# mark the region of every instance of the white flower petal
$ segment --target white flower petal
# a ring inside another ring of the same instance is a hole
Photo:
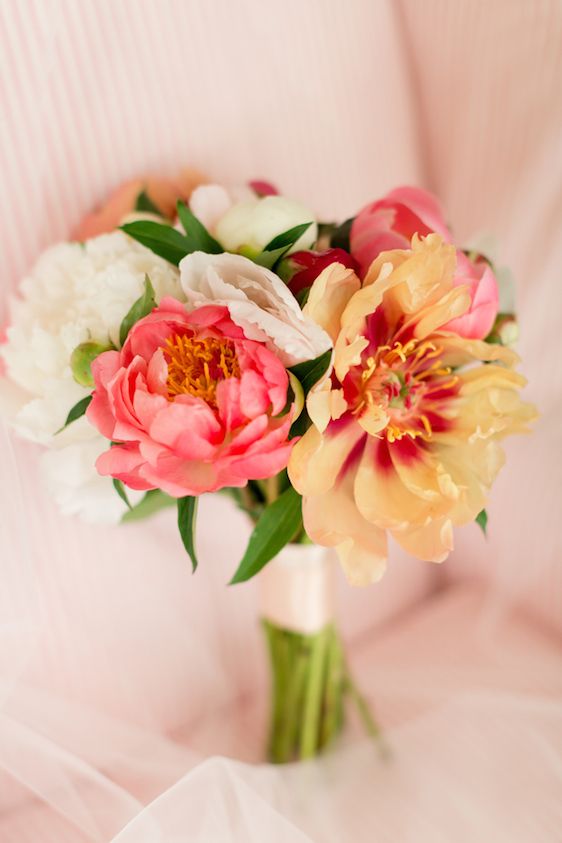
[[[228,307],[232,319],[241,328],[249,339],[264,341],[286,366],[313,359],[331,347],[330,338],[317,324],[304,316],[295,298],[281,279],[272,272],[239,255],[228,254],[210,255],[196,251],[182,260],[180,264],[181,284],[188,301],[195,305],[212,302]]]
[[[219,221],[223,217],[233,204],[230,194],[224,187],[214,184],[198,186],[192,193],[189,200],[189,205],[191,210],[201,223],[206,227],[209,232],[214,232]]]
[[[117,342],[121,321],[143,290],[145,274],[149,274],[158,302],[165,295],[172,295],[183,300],[178,270],[118,230],[83,243],[63,243],[46,250],[20,285],[20,295],[11,302],[7,341],[0,346],[0,356],[4,362],[6,377],[0,383],[0,402],[17,432],[25,438],[57,449],[72,443],[73,464],[88,468],[88,480],[83,482],[94,492],[81,496],[78,480],[67,495],[55,495],[68,511],[79,511],[83,517],[93,520],[106,508],[101,502],[101,489],[106,490],[111,502],[108,511],[122,513],[122,504],[106,477],[92,485],[92,478],[98,478],[90,452],[95,442],[100,453],[106,446],[105,440],[82,418],[57,435],[71,408],[90,391],[74,382],[69,363],[71,353],[80,342],[92,340],[102,343]],[[59,483],[68,485],[64,473],[69,464],[47,456],[47,464],[61,465]]]

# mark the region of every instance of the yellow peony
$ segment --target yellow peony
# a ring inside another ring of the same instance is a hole
[[[326,268],[314,283],[304,311],[331,335],[334,345],[333,371],[309,396],[307,406],[313,424],[293,449],[289,467],[291,482],[303,496],[304,523],[309,537],[320,545],[335,546],[350,583],[364,585],[381,578],[386,564],[388,531],[405,550],[424,560],[442,562],[453,547],[453,527],[471,522],[485,506],[488,491],[505,458],[498,441],[507,434],[524,431],[536,414],[533,406],[520,402],[519,391],[526,380],[513,369],[518,360],[514,352],[501,346],[461,337],[441,327],[464,313],[471,304],[468,288],[454,286],[455,249],[433,233],[425,238],[413,237],[411,249],[382,253],[372,265],[362,285],[353,272],[336,263]]]

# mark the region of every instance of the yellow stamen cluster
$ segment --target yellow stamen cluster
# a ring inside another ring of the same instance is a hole
[[[421,341],[412,339],[405,343],[395,341],[392,346],[386,345],[378,347],[374,356],[368,356],[361,374],[362,397],[354,413],[361,413],[365,406],[380,405],[384,408],[389,407],[390,420],[383,432],[389,443],[401,440],[403,437],[431,439],[433,432],[428,416],[414,409],[415,404],[408,404],[419,390],[425,386],[426,382],[435,378],[450,377],[447,381],[439,386],[444,389],[454,386],[459,379],[455,376],[451,377],[452,371],[450,367],[442,365],[439,359],[443,350],[430,341]],[[433,361],[428,367],[428,361]]]
[[[240,368],[233,342],[226,338],[195,338],[184,335],[175,335],[168,338],[163,349],[168,366],[167,388],[169,401],[182,394],[188,394],[201,398],[212,406],[216,407],[216,393],[218,382],[233,377],[240,377]]]

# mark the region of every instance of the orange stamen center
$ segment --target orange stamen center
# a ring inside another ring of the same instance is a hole
[[[211,406],[216,407],[216,390],[219,382],[232,377],[240,378],[240,367],[233,342],[226,338],[195,338],[184,335],[175,335],[168,338],[163,349],[168,366],[167,387],[169,400],[173,401],[177,395],[188,394],[201,398]]]

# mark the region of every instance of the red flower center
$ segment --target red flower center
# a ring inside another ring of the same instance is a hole
[[[384,431],[387,441],[391,443],[409,435],[412,439],[419,437],[427,441],[431,439],[433,431],[432,420],[435,415],[431,406],[435,398],[456,387],[459,378],[452,374],[452,369],[441,362],[443,350],[430,341],[412,339],[404,344],[396,340],[392,345],[382,345],[364,359],[359,378],[355,383],[354,413],[359,414],[373,404],[388,413],[389,421]]]

